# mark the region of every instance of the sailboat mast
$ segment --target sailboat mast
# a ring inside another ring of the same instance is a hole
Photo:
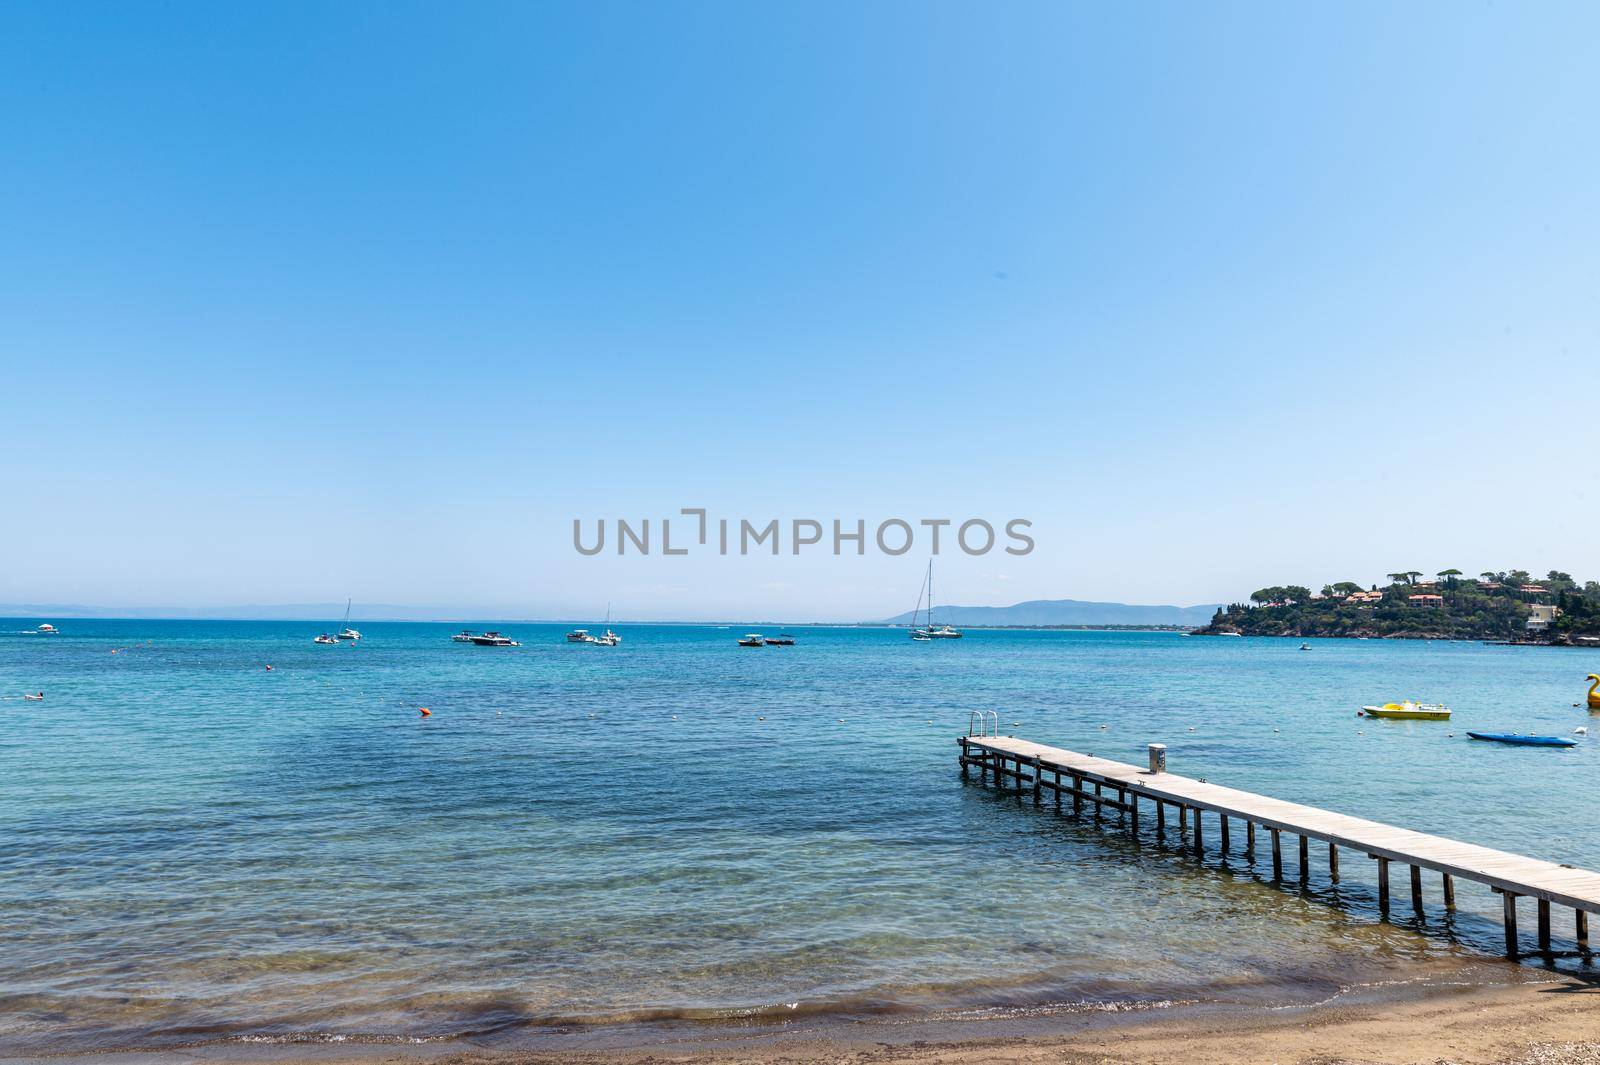
[[[927,624],[929,629],[932,630],[932,558],[930,557],[927,576],[928,594],[928,617]]]

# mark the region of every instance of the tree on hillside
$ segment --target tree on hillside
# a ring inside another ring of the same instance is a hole
[[[1296,603],[1303,603],[1311,599],[1311,592],[1309,588],[1302,586],[1287,586],[1281,589],[1284,599]]]
[[[1341,581],[1332,585],[1332,589],[1335,593],[1343,595],[1350,595],[1362,591],[1361,586],[1355,582],[1345,581]]]
[[[1463,571],[1453,568],[1440,571],[1437,575],[1447,587],[1454,587],[1457,583],[1457,579],[1463,575]]]
[[[1421,571],[1407,571],[1405,575],[1408,583],[1414,584],[1423,574]]]
[[[1480,572],[1480,577],[1487,583],[1496,583],[1502,581],[1504,575],[1491,571]]]
[[[1405,572],[1395,572],[1386,574],[1392,584],[1399,584],[1410,583],[1409,577],[1409,573]]]

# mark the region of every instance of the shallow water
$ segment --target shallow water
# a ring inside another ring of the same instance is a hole
[[[1075,820],[961,779],[955,758],[969,708],[1000,708],[1005,731],[1129,761],[1162,740],[1173,771],[1586,867],[1600,867],[1595,740],[1563,752],[1469,742],[1467,727],[1566,734],[1588,722],[1582,677],[1600,663],[1585,652],[1433,642],[1224,640],[1151,633],[972,632],[965,640],[915,644],[898,631],[800,628],[798,647],[738,649],[734,628],[627,625],[619,649],[566,645],[560,626],[506,625],[524,646],[497,650],[449,642],[460,626],[365,623],[360,645],[313,646],[316,624],[63,621],[57,638],[26,634],[37,622],[0,622],[0,819],[0,1049],[88,1049],[238,1038],[432,1038],[604,1022],[1049,1009],[1116,1003],[1312,1001],[1353,982],[1398,978],[1499,950],[1494,896],[1461,884],[1458,914],[1379,924],[1367,860],[1346,854],[1336,888],[1316,847],[1308,887],[1273,887],[1239,855],[1200,864],[1147,833],[1136,843],[1111,821]],[[1359,704],[1406,697],[1450,703],[1454,722],[1373,722],[1354,716]],[[13,697],[43,688],[42,704]]]

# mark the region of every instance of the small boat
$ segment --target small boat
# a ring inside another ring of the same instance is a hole
[[[1427,720],[1449,720],[1452,710],[1440,704],[1422,704],[1408,700],[1401,703],[1387,703],[1380,706],[1363,706],[1362,710],[1367,716],[1377,718]]]
[[[566,635],[566,641],[570,643],[585,644],[596,642],[594,637],[591,636],[586,629],[577,629],[570,632]]]
[[[766,641],[765,637],[760,634],[748,634],[737,641],[738,645],[742,647],[760,647],[765,645]]]
[[[1572,747],[1577,745],[1577,741],[1558,736],[1542,736],[1530,734],[1525,735],[1502,733],[1481,733],[1468,731],[1468,736],[1474,739],[1515,745],[1561,747]]]
[[[611,605],[608,601],[605,622],[607,628],[603,636],[594,638],[593,642],[599,645],[614,647],[620,645],[622,638],[609,628],[611,617]]]
[[[515,647],[521,644],[496,631],[491,631],[478,635],[471,636],[471,643],[480,646]]]
[[[315,637],[313,642],[317,644],[328,645],[333,645],[340,642],[335,636],[325,633]]]
[[[54,625],[46,623],[38,626],[37,632],[41,634],[50,635],[60,633]]]
[[[795,639],[792,635],[785,633],[781,633],[776,637],[765,639],[766,646],[792,646],[796,643]]]
[[[1216,635],[1224,637],[1235,637],[1242,638],[1243,634],[1236,631],[1220,631]]]
[[[1302,643],[1299,648],[1299,650],[1304,651],[1308,651],[1312,649],[1308,643]]]
[[[936,626],[932,624],[932,560],[930,559],[923,584],[919,590],[919,596],[911,621],[911,638],[917,642],[928,642],[935,639],[960,639],[964,633],[948,624]],[[925,623],[920,628],[917,624],[917,617],[922,611],[924,596],[927,603]]]
[[[350,641],[360,640],[362,637],[360,632],[350,627],[349,620],[351,601],[347,599],[347,609],[344,617],[342,629],[336,635],[337,640]]]
[[[450,638],[455,642],[470,643],[473,641],[473,633],[469,630],[463,630]]]

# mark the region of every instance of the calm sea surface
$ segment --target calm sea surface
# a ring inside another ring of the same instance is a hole
[[[0,894],[0,1050],[142,1047],[243,1038],[425,1038],[662,1020],[900,1014],[954,1016],[1176,1002],[1295,1002],[1498,951],[1494,896],[1462,884],[1459,914],[1378,924],[1370,862],[1351,853],[1334,888],[1317,847],[1309,887],[1273,886],[1240,856],[1198,864],[1155,839],[1064,817],[962,780],[954,759],[970,708],[999,709],[1005,731],[1132,762],[1163,740],[1175,771],[1577,865],[1600,868],[1600,751],[1589,735],[1570,751],[1508,748],[1466,740],[1467,727],[1566,734],[1592,721],[1580,704],[1596,653],[1449,643],[1326,641],[1185,638],[1172,634],[973,632],[964,640],[915,645],[900,631],[800,628],[795,648],[737,648],[739,629],[627,625],[618,649],[565,644],[562,626],[504,625],[523,645],[499,650],[451,643],[458,626],[364,623],[359,645],[314,646],[318,624],[61,620],[56,638],[28,634],[39,620],[0,622]],[[1410,697],[1452,705],[1451,724],[1358,720],[1359,704]]]

